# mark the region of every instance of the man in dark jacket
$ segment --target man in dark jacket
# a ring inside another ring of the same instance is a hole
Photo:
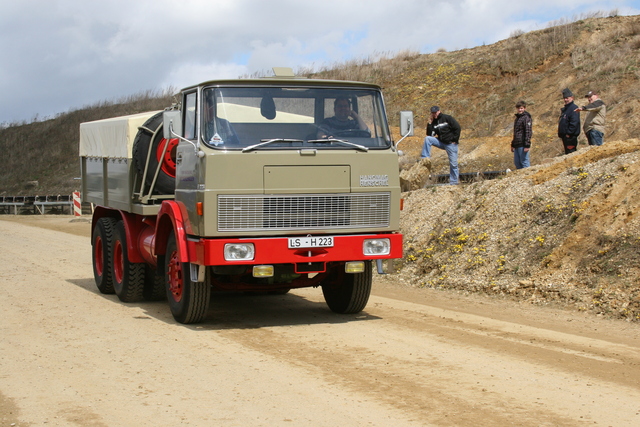
[[[526,101],[520,101],[515,105],[516,111],[514,125],[514,136],[511,145],[511,150],[514,154],[514,162],[516,169],[526,168],[530,166],[529,153],[531,145],[532,129],[532,120],[531,116],[526,110]]]
[[[431,118],[427,128],[427,135],[425,138],[421,155],[422,158],[431,157],[431,145],[446,151],[449,159],[450,175],[450,184],[458,184],[459,177],[458,162],[458,146],[461,130],[459,123],[452,116],[441,113],[439,106],[433,106],[430,111],[431,113]]]
[[[558,132],[558,136],[562,139],[565,152],[566,155],[577,150],[578,138],[580,132],[580,116],[575,103],[574,102],[574,94],[567,88],[562,91],[565,106],[561,109],[561,113],[559,119]]]

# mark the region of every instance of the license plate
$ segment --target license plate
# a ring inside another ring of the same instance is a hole
[[[329,247],[333,247],[334,245],[333,237],[301,237],[297,238],[288,238],[288,248],[312,248]]]

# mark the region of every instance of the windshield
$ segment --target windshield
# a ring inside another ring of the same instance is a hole
[[[213,148],[244,150],[297,149],[304,147],[322,149],[382,149],[390,147],[391,141],[380,92],[366,89],[293,87],[289,88],[259,87],[225,88],[208,88],[203,91],[202,137],[205,144]]]

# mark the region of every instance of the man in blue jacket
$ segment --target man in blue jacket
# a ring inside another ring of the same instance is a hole
[[[567,88],[562,91],[562,94],[565,106],[561,109],[561,113],[559,118],[558,135],[562,140],[565,152],[567,154],[577,151],[578,137],[580,133],[580,116],[575,103],[574,102],[574,96],[570,89]]]
[[[431,113],[430,121],[427,127],[427,136],[425,136],[421,157],[431,157],[431,145],[446,151],[448,156],[450,169],[450,184],[458,184],[459,179],[458,158],[458,146],[461,130],[459,123],[452,116],[441,113],[439,106],[433,106],[430,111]]]

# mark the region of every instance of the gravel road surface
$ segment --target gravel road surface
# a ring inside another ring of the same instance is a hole
[[[376,277],[369,305],[360,315],[336,315],[327,309],[319,289],[295,290],[284,296],[214,295],[207,319],[202,325],[177,325],[164,302],[125,304],[112,295],[100,295],[93,282],[88,220],[71,221],[69,216],[5,216],[0,217],[0,296],[4,308],[0,313],[0,426],[444,426],[621,426],[640,425],[640,327],[636,324],[599,319],[592,316],[434,290],[409,288],[396,284],[390,276]]]

